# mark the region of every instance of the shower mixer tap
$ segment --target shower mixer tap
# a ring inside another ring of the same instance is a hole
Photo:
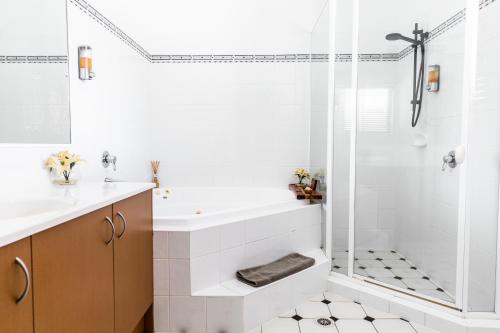
[[[455,157],[455,151],[450,151],[448,154],[443,156],[443,164],[441,170],[444,171],[446,170],[446,166],[447,166],[451,169],[455,168],[457,165],[457,163]]]
[[[443,164],[441,170],[445,171],[447,166],[451,169],[453,169],[457,167],[457,165],[462,164],[465,159],[465,149],[463,146],[459,146],[453,150],[448,153],[448,154],[443,156]]]

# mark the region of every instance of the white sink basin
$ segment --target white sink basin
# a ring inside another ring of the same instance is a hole
[[[12,219],[25,217],[61,210],[69,207],[73,205],[74,201],[65,199],[51,198],[34,198],[32,199],[27,199],[8,201],[0,201],[0,220]]]

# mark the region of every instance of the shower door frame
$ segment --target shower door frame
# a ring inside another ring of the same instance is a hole
[[[370,282],[377,285],[393,290],[403,297],[415,300],[415,297],[465,313],[467,318],[500,318],[500,227],[498,228],[497,245],[497,264],[495,312],[468,312],[469,258],[470,244],[470,210],[467,189],[467,159],[459,168],[458,225],[457,239],[456,278],[455,302],[451,303],[416,293],[393,286],[354,273],[356,188],[356,158],[358,119],[358,87],[359,41],[359,0],[352,0],[353,7],[351,88],[353,92],[350,107],[351,119],[349,181],[349,221],[348,250],[348,277]],[[466,0],[467,19],[465,20],[464,75],[462,90],[462,111],[460,144],[468,148],[468,134],[469,118],[476,74],[476,68],[479,6],[478,0]],[[336,0],[330,0],[330,26],[331,38],[330,55],[331,63],[329,84],[333,88],[329,90],[328,141],[328,162],[333,161],[333,121],[335,85],[334,73],[335,55],[335,44]],[[332,216],[333,203],[329,201],[327,207],[327,232],[331,233],[333,221]],[[333,186],[333,165],[329,164],[327,169],[330,176],[329,187]],[[332,238],[327,236],[327,253],[332,253]],[[331,191],[328,196],[331,201]]]

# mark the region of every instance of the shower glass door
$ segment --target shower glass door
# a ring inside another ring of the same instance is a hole
[[[351,195],[351,235],[353,255],[352,275],[406,293],[455,307],[461,307],[457,300],[457,273],[460,269],[459,236],[461,231],[459,215],[461,183],[463,101],[462,97],[465,50],[465,0],[442,1],[386,0],[359,0],[357,82],[356,106],[344,125],[356,129],[351,139],[351,181],[354,191]],[[439,86],[427,87],[429,67],[437,64],[442,79]],[[445,156],[448,163],[442,162]]]

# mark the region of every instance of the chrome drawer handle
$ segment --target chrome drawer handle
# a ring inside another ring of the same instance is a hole
[[[118,239],[120,239],[125,233],[127,227],[127,223],[126,219],[122,213],[120,212],[117,213],[117,214],[123,222],[123,231],[118,235],[117,236]]]
[[[112,220],[108,217],[105,218],[105,219],[107,223],[109,223],[112,229],[112,234],[111,238],[107,241],[106,240],[106,245],[108,245],[114,240],[116,232],[115,230],[115,226]]]
[[[27,267],[21,258],[17,257],[15,259],[15,263],[21,268],[25,276],[25,287],[23,292],[20,297],[16,299],[16,304],[19,304],[25,299],[29,292],[30,288],[30,276],[29,271]]]

